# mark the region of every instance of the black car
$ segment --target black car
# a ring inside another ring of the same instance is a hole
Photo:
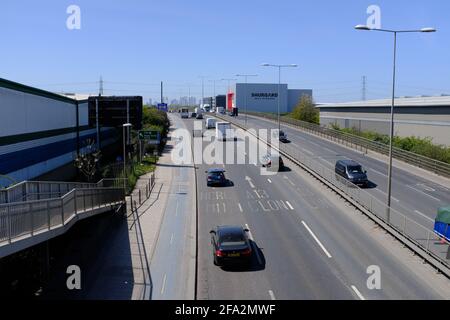
[[[252,247],[247,235],[249,230],[239,226],[219,226],[210,231],[212,248],[214,260],[214,264],[217,265],[222,266],[228,263],[239,263],[250,264],[252,255]]]
[[[197,117],[197,113],[193,112],[191,114],[191,118],[196,118]]]
[[[279,141],[284,142],[288,142],[287,134],[284,131],[280,130],[279,133]]]
[[[224,175],[225,170],[217,168],[213,168],[215,169],[210,169],[206,171],[207,175],[207,186],[212,186],[217,185],[221,186],[226,185],[228,180],[226,179],[225,174]]]
[[[202,113],[198,113],[196,116],[196,119],[203,119],[203,114]]]
[[[338,160],[335,165],[335,173],[340,176],[352,183],[356,185],[361,186],[367,187],[369,183],[367,175],[367,171],[363,170],[362,166],[357,162],[353,160]]]
[[[267,154],[261,158],[261,162],[263,167],[270,168],[274,167],[272,165],[274,164],[275,166],[278,158],[278,170],[281,171],[284,169],[284,163],[282,157],[279,155],[275,155]]]

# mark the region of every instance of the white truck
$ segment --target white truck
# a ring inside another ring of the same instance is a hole
[[[216,122],[216,140],[220,141],[233,140],[237,140],[231,128],[231,124],[228,122]]]
[[[189,109],[187,108],[182,108],[181,111],[181,118],[189,118]]]
[[[216,107],[216,113],[219,114],[225,114],[225,108],[223,107]]]

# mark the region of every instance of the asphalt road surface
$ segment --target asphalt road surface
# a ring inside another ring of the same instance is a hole
[[[450,189],[442,185],[431,180],[433,175],[430,175],[430,180],[417,176],[412,172],[394,167],[392,178],[392,199],[391,204],[393,208],[406,215],[413,220],[429,229],[433,229],[434,221],[439,207],[450,205]],[[292,145],[302,151],[307,155],[314,157],[325,166],[333,170],[336,160],[341,159],[352,159],[362,164],[364,168],[368,171],[368,177],[371,183],[370,187],[366,189],[371,195],[379,199],[384,203],[386,199],[388,167],[386,163],[370,157],[360,152],[352,150],[321,138],[287,126],[282,126],[282,130],[286,132]],[[247,121],[248,126],[256,129],[263,128],[278,128],[277,124],[271,121],[256,117],[248,116]],[[244,124],[244,117],[240,116],[234,119]]]
[[[293,164],[285,160],[288,170],[269,176],[261,175],[259,163],[235,164],[197,164],[198,185],[198,299],[435,299],[448,299],[450,295],[450,283],[448,279],[436,273],[361,214],[357,212]],[[231,224],[249,227],[254,249],[253,260],[250,267],[222,268],[214,265],[209,232],[214,226]],[[207,187],[205,171],[213,166],[226,169],[226,176],[232,183],[226,187]],[[368,268],[379,268],[381,289],[370,289],[367,284],[369,277]],[[224,142],[212,142],[219,146],[233,144],[238,149],[236,153],[248,157],[248,145],[244,148],[234,141]],[[187,127],[192,131],[194,119],[183,120]],[[292,133],[288,132],[295,143]],[[210,143],[204,142],[203,148]]]

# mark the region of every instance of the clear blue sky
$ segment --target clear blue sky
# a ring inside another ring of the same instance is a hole
[[[0,77],[50,90],[86,93],[96,92],[100,75],[105,79],[105,94],[138,94],[155,99],[159,96],[159,81],[165,81],[167,96],[172,99],[188,93],[187,83],[191,83],[191,93],[199,97],[201,93],[201,81],[198,76],[205,75],[210,79],[233,78],[236,73],[258,73],[255,82],[277,82],[276,69],[259,67],[261,63],[297,63],[301,68],[284,70],[282,80],[294,88],[312,88],[317,102],[354,100],[361,98],[361,76],[367,76],[367,98],[387,97],[390,93],[392,54],[392,36],[386,33],[354,31],[354,25],[367,22],[366,8],[373,3],[381,7],[382,28],[418,28],[431,25],[439,30],[434,34],[401,34],[398,41],[398,95],[406,95],[450,93],[450,4],[449,0],[343,1],[319,0],[309,1],[287,0],[230,0],[226,1],[196,0],[148,0],[108,1],[104,0],[38,1],[2,0],[0,4],[0,29],[2,49],[0,53]],[[81,30],[70,31],[66,28],[67,6],[75,4],[81,8]],[[205,81],[205,95],[212,95],[212,83]],[[225,92],[226,82],[217,83],[216,93]]]

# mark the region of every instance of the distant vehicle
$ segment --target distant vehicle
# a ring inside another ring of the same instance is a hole
[[[207,118],[206,121],[206,129],[211,129],[216,127],[216,122],[218,121],[214,118]]]
[[[203,114],[201,113],[197,113],[196,119],[203,119]]]
[[[225,114],[225,108],[223,107],[217,107],[216,109],[216,113],[221,114]]]
[[[268,168],[272,168],[277,162],[278,160],[278,171],[282,171],[284,168],[284,162],[281,156],[279,155],[265,154],[261,159],[262,166]]]
[[[196,118],[197,114],[196,112],[192,112],[191,114],[191,118]]]
[[[211,108],[212,107],[208,104],[204,104],[202,107],[202,109],[206,112],[210,112]]]
[[[187,108],[181,108],[181,118],[189,118],[189,109]]]
[[[235,116],[235,113],[231,111],[229,111],[228,110],[227,115],[232,117]]]
[[[216,122],[216,139],[219,141],[233,140],[237,140],[231,128],[231,124],[228,122]]]
[[[279,141],[283,142],[287,142],[288,140],[287,135],[284,131],[280,130],[279,133]]]
[[[252,246],[248,238],[247,233],[250,231],[240,226],[217,226],[215,229],[210,231],[211,237],[211,243],[212,247],[214,264],[220,266],[230,263],[240,263],[248,265],[251,263],[252,251]]]
[[[225,176],[225,170],[218,168],[214,168],[206,171],[207,175],[206,179],[207,185],[208,186],[213,186],[215,185],[222,186],[226,185],[228,181]]]
[[[367,171],[363,170],[361,165],[357,162],[353,160],[338,160],[335,165],[335,173],[340,176],[352,183],[356,185],[361,186],[367,187],[369,183],[367,175]]]
[[[436,219],[435,218],[434,232],[439,236],[446,239],[446,240],[450,242],[450,206],[446,207],[443,207],[438,209],[438,213]]]

